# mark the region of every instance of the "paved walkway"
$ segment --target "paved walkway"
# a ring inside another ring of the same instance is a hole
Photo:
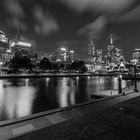
[[[73,110],[68,110],[62,113],[58,113],[54,115],[50,116],[44,116],[54,125],[48,125],[48,127],[43,127],[35,131],[22,135],[17,136],[12,139],[21,140],[72,140],[70,139],[75,140],[73,139],[80,140],[82,139],[85,140],[135,140],[140,139],[140,93],[134,93],[124,96],[117,97],[112,99],[104,100],[104,101],[86,105],[76,108],[71,109]],[[42,125],[44,125],[43,121],[47,121],[43,118],[38,121],[36,119],[36,123],[42,121]],[[16,129],[15,131],[11,131],[14,133],[17,133]],[[36,125],[31,125],[34,126]]]

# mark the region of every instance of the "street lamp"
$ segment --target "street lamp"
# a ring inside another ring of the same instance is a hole
[[[122,92],[122,75],[119,75],[118,80],[118,93],[121,94]]]
[[[138,63],[134,63],[134,92],[138,92],[137,83],[137,65],[136,64]]]

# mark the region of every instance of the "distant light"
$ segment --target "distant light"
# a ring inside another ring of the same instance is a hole
[[[71,49],[70,53],[74,53],[73,49],[72,51]]]
[[[62,51],[66,51],[66,48],[61,48]]]
[[[8,50],[6,51],[10,53],[11,51],[12,50]]]
[[[3,65],[3,62],[0,62],[0,65]]]
[[[0,38],[0,41],[3,42],[7,42],[7,38]]]
[[[138,49],[135,49],[135,51],[140,51],[140,48],[136,48]]]
[[[15,46],[15,42],[12,42],[11,47]]]
[[[30,43],[22,42],[18,42],[17,45],[19,45],[27,47],[31,47],[31,44]]]

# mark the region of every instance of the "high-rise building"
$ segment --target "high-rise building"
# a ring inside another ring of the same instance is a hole
[[[102,62],[103,53],[102,49],[98,49],[96,52],[96,62],[97,64],[101,64]]]
[[[18,53],[24,56],[30,55],[30,54],[34,52],[33,49],[34,49],[32,44],[29,40],[25,39],[19,35],[16,35],[15,39],[12,40],[14,41],[10,41],[13,43],[10,43],[10,47],[13,53],[14,52],[15,54],[19,54]]]
[[[6,61],[10,60],[13,56],[13,55],[9,49],[9,41],[8,37],[6,37],[5,33],[2,31],[0,31],[0,64],[5,64]]]
[[[74,61],[74,51],[66,48],[60,48],[56,49],[56,51],[55,56],[57,61],[66,61],[64,62],[68,61],[70,62]]]
[[[69,61],[72,62],[74,61],[74,52],[75,51],[71,50],[69,52]]]
[[[88,55],[90,58],[95,57],[95,43],[94,45],[93,40],[90,40],[89,44],[88,45],[89,49],[88,47]]]
[[[8,39],[3,31],[0,31],[0,52],[5,52],[8,48],[9,47],[8,43]]]
[[[107,48],[107,53],[106,62],[107,64],[111,64],[114,63],[114,64],[118,63],[120,58],[122,55],[122,50],[116,47],[116,45],[114,43],[114,37],[111,33],[110,38],[110,42]]]

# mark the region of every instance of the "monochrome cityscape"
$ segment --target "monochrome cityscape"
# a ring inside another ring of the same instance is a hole
[[[139,140],[140,136],[140,0],[0,0],[0,140],[93,140]]]
[[[85,52],[85,57],[84,58],[76,53],[75,51],[70,48],[66,46],[61,46],[53,51],[54,52],[45,52],[37,51],[34,45],[30,41],[26,39],[22,39],[21,35],[17,33],[17,34],[14,39],[9,39],[7,35],[2,31],[0,31],[0,64],[1,74],[20,73],[18,74],[29,73],[37,73],[46,72],[44,73],[51,72],[62,72],[60,73],[67,72],[83,72],[81,73],[88,72],[93,74],[96,73],[100,73],[115,72],[126,73],[130,72],[131,65],[137,64],[137,66],[140,62],[140,48],[135,48],[131,54],[130,55],[129,60],[126,60],[124,51],[121,49],[115,43],[114,36],[112,33],[109,37],[108,44],[106,47],[106,50],[98,49],[96,47],[96,43],[95,45],[94,40],[89,40],[89,42],[87,42],[87,52]]]

